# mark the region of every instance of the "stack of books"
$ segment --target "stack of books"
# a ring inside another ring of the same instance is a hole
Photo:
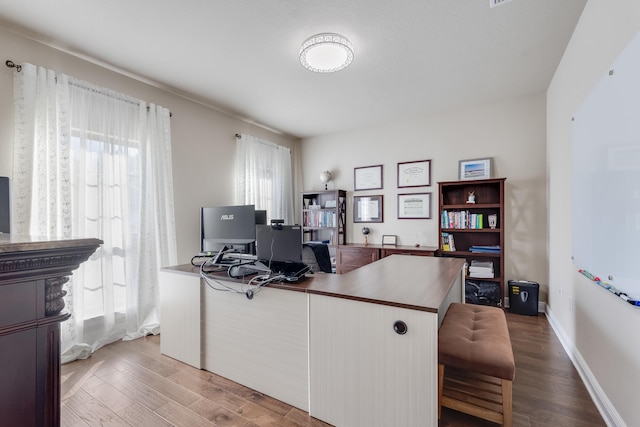
[[[493,262],[489,261],[483,261],[471,260],[471,263],[469,267],[469,277],[478,278],[494,278]]]

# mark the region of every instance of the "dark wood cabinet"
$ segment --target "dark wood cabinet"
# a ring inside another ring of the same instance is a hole
[[[360,245],[342,245],[337,247],[336,252],[336,270],[337,274],[343,274],[356,269],[360,267],[376,261],[381,258],[379,248],[370,246]]]
[[[493,277],[475,277],[467,271],[467,281],[494,283],[498,284],[500,295],[496,305],[502,305],[505,290],[504,269],[504,248],[505,218],[504,187],[506,178],[491,179],[443,182],[439,182],[439,210],[440,216],[439,231],[440,239],[439,248],[443,256],[452,256],[465,258],[469,266],[472,262],[489,263],[493,266]],[[495,217],[495,224],[490,224],[490,216]],[[482,249],[488,247],[492,249]]]
[[[62,287],[68,280],[68,276],[97,249],[101,241],[96,239],[57,240],[45,241],[0,234],[0,397],[0,425],[28,427],[60,426],[60,323],[68,319],[71,315],[64,311],[64,291]]]
[[[434,247],[396,246],[391,246],[372,244],[348,244],[337,247],[336,254],[337,274],[343,274],[391,255],[396,255],[434,256],[438,248]]]

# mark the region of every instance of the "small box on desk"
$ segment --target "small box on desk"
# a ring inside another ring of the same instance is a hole
[[[536,282],[520,280],[508,280],[510,312],[517,314],[538,316],[539,284]]]

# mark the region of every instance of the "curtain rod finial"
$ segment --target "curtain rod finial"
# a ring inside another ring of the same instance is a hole
[[[22,68],[22,66],[18,64],[16,64],[12,61],[10,60],[6,60],[5,65],[10,68],[16,68],[16,71],[20,72]]]

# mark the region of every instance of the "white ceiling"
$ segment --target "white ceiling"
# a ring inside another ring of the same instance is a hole
[[[514,0],[490,9],[488,0],[95,0],[0,0],[0,24],[49,45],[142,78],[206,104],[287,134],[302,138],[371,126],[409,116],[429,114],[456,107],[545,91],[552,77],[587,0]],[[298,61],[299,47],[306,38],[319,32],[337,32],[347,37],[354,45],[354,60],[350,67],[335,74],[315,74],[303,68]],[[20,62],[21,58],[5,58]]]

